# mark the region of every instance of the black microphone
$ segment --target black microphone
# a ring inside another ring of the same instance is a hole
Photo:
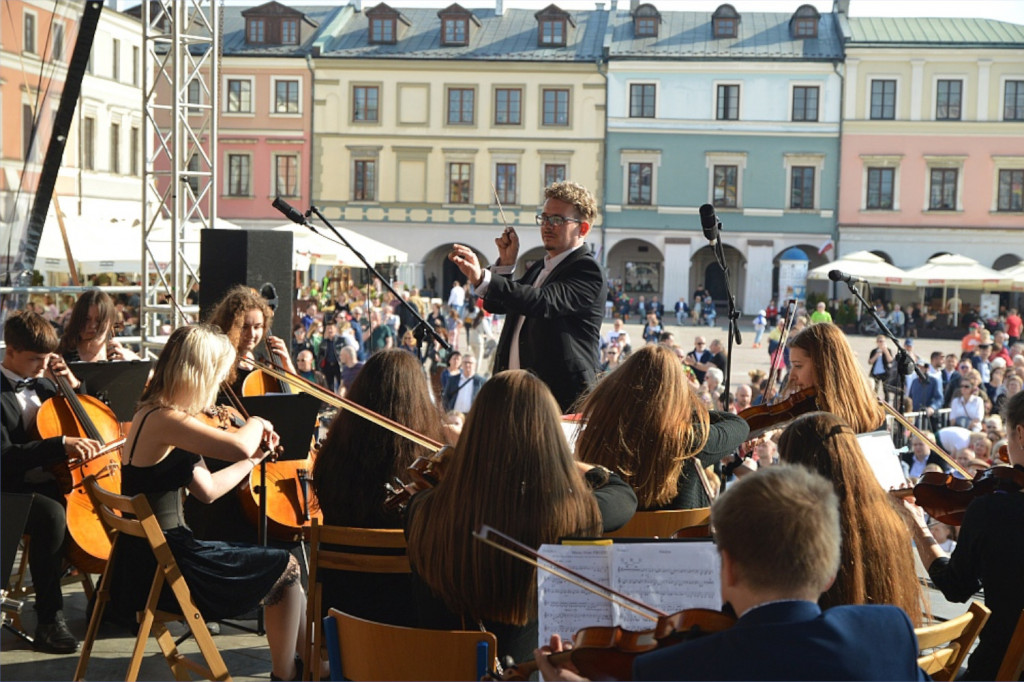
[[[721,225],[720,221],[717,218],[713,205],[709,204],[705,204],[700,207],[699,211],[704,237],[713,244],[717,241]]]
[[[305,216],[278,196],[272,203],[272,206],[283,214],[283,215],[296,224],[305,225],[307,224],[307,220]]]
[[[738,324],[735,327],[735,341],[737,345],[742,346],[742,336]]]
[[[836,269],[832,269],[828,274],[829,279],[834,282],[843,282],[847,284],[860,283],[869,283],[865,279],[848,274]]]

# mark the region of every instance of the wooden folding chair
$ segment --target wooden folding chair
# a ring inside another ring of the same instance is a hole
[[[917,664],[937,682],[947,682],[954,679],[991,612],[987,607],[978,602],[972,602],[967,612],[962,615],[944,622],[922,627],[915,629],[920,653]]]
[[[1000,682],[1014,682],[1020,679],[1024,670],[1024,611],[1022,611],[1002,662],[995,679]]]
[[[190,680],[189,670],[199,673],[209,680],[231,680],[227,668],[207,628],[206,622],[194,604],[187,584],[166,541],[164,534],[144,494],[130,498],[107,491],[90,478],[87,482],[87,488],[94,501],[113,543],[112,556],[122,535],[129,535],[146,539],[155,555],[157,564],[145,608],[139,614],[139,627],[126,678],[129,682],[137,680],[149,635],[153,634],[176,680]],[[74,677],[76,681],[83,680],[105,607],[110,597],[111,567],[113,562],[109,562],[102,576],[93,611]],[[206,664],[201,664],[186,657],[178,651],[175,639],[165,626],[169,622],[184,622],[194,637]],[[158,611],[157,606],[164,583],[169,585],[181,610],[180,614]]]
[[[320,680],[320,662],[325,652],[321,615],[323,607],[321,579],[318,571],[325,569],[354,571],[368,573],[409,573],[411,569],[407,555],[404,533],[401,529],[371,529],[323,525],[314,517],[310,533],[310,559],[306,621],[306,650],[303,657],[306,680]]]
[[[412,628],[377,623],[352,616],[331,608],[323,624],[329,656],[332,681],[345,679],[372,682],[382,680],[408,681],[423,680],[479,680],[486,673],[495,668],[497,641],[494,634],[486,631],[453,631]]]
[[[630,537],[647,538],[670,538],[677,530],[699,526],[707,526],[710,521],[710,508],[683,510],[640,511],[636,513],[630,521],[618,530],[604,534],[605,537],[622,538]]]

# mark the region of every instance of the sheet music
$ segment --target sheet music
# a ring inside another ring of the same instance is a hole
[[[902,465],[891,436],[887,431],[875,431],[856,435],[856,438],[867,461],[871,467],[879,483],[885,491],[906,486],[907,484]]]
[[[688,608],[720,609],[722,604],[720,585],[720,562],[716,547],[712,542],[652,543],[625,543],[614,546],[611,570],[613,588],[669,614]],[[615,612],[615,624],[633,630],[649,629],[652,625],[651,621],[617,605],[613,605]]]
[[[543,545],[539,552],[580,573],[667,613],[672,613],[687,608],[721,609],[720,562],[716,547],[710,542],[652,542],[603,545]],[[551,634],[557,633],[564,639],[572,636],[582,627],[619,625],[636,631],[653,628],[654,622],[545,571],[538,569],[538,627],[539,645],[547,644]]]
[[[551,634],[558,633],[564,640],[571,639],[581,627],[599,625],[611,625],[614,617],[613,604],[609,601],[544,570],[537,569],[538,591],[538,617],[539,645],[547,644]],[[542,545],[540,553],[604,585],[611,585],[611,556],[614,545]]]

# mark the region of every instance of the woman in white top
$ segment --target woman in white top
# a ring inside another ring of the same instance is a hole
[[[952,398],[951,404],[950,421],[954,424],[965,427],[973,431],[980,431],[982,421],[985,415],[985,406],[983,400],[978,394],[978,382],[970,374],[961,382],[958,395]]]

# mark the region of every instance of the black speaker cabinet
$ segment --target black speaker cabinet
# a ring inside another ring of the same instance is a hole
[[[200,265],[200,297],[201,318],[204,322],[227,290],[237,284],[244,284],[261,293],[275,311],[272,333],[290,343],[294,294],[294,283],[292,270],[293,236],[291,232],[209,229],[204,229],[201,234]]]

